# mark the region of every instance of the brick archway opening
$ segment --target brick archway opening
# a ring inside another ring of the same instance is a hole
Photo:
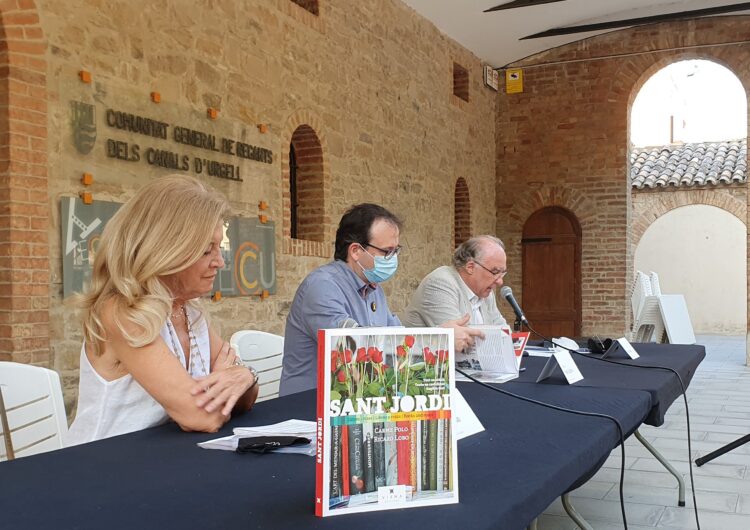
[[[298,127],[293,133],[290,144],[290,212],[291,216],[290,231],[290,236],[297,239],[322,242],[325,236],[323,223],[324,209],[324,185],[323,152],[319,138],[311,126],[305,124]]]

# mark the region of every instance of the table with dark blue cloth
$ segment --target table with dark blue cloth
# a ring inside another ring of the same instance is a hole
[[[0,464],[0,518],[2,528],[131,528],[242,528],[342,528],[387,528],[452,527],[514,530],[524,528],[556,498],[596,470],[620,441],[614,423],[606,419],[573,415],[517,400],[471,383],[459,383],[459,389],[482,422],[486,430],[458,442],[459,504],[335,516],[321,519],[314,516],[315,458],[291,454],[239,454],[227,451],[200,449],[195,443],[231,433],[231,427],[269,424],[291,418],[314,419],[316,398],[312,391],[259,403],[251,412],[233,419],[219,434],[184,433],[172,424]],[[566,407],[616,416],[627,433],[637,428],[652,408],[652,396],[643,390],[590,388],[513,383],[502,386],[532,398]]]
[[[571,386],[575,388],[587,387],[607,389],[635,389],[647,391],[652,397],[651,409],[644,423],[654,426],[662,426],[667,409],[682,393],[679,381],[673,372],[666,370],[653,368],[659,366],[671,368],[679,373],[686,388],[692,379],[699,364],[705,357],[705,347],[701,345],[681,345],[645,343],[632,344],[641,357],[632,361],[623,351],[616,351],[609,359],[629,366],[620,366],[600,360],[598,355],[587,355],[571,354],[585,379]],[[526,369],[514,383],[534,383],[548,359],[544,357],[523,357],[522,365]],[[552,376],[539,384],[554,386],[568,386],[561,372],[557,370]],[[648,366],[652,368],[636,368],[631,366]]]

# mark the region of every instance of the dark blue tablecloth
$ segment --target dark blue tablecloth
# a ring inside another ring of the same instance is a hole
[[[571,354],[585,379],[571,386],[575,388],[587,387],[602,388],[638,389],[648,392],[652,399],[651,409],[644,423],[654,426],[661,426],[664,422],[664,417],[669,407],[682,393],[679,381],[673,372],[666,370],[651,368],[637,368],[630,366],[620,366],[602,361],[592,356]],[[696,345],[645,344],[635,343],[634,347],[641,357],[632,361],[624,352],[619,351],[606,358],[628,365],[672,368],[679,373],[686,388],[692,379],[699,364],[705,357],[705,346]],[[524,357],[522,364],[526,369],[514,383],[534,383],[548,358],[538,357]],[[560,370],[540,384],[551,386],[568,386]]]
[[[233,420],[218,435],[183,433],[173,424],[0,464],[0,520],[3,528],[109,529],[184,528],[208,529],[213,528],[342,528],[407,528],[436,527],[522,529],[562,493],[596,470],[619,441],[615,426],[606,419],[577,416],[541,408],[468,383],[458,386],[487,430],[459,442],[459,504],[338,516],[321,519],[314,517],[314,458],[300,455],[255,455],[197,448],[196,443],[230,433],[231,427],[270,424],[290,418],[314,419],[315,395],[311,391],[261,403],[251,412]],[[628,433],[637,428],[652,407],[650,394],[639,390],[583,388],[513,383],[517,390],[532,398],[582,410],[605,413],[617,417]]]

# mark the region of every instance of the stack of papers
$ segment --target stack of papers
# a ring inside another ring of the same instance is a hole
[[[551,348],[540,346],[534,346],[526,345],[525,351],[529,356],[544,357],[551,357],[555,350]]]
[[[240,439],[245,438],[263,436],[289,436],[306,438],[310,440],[310,444],[284,447],[274,450],[275,453],[292,453],[305,454],[311,456],[315,455],[316,422],[293,419],[275,424],[262,426],[234,428],[233,435],[198,443],[197,446],[207,449],[216,449],[236,451]]]

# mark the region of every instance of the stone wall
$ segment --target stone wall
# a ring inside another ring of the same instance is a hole
[[[51,218],[44,231],[50,265],[48,345],[52,355],[31,359],[14,354],[12,358],[49,364],[63,375],[68,411],[74,408],[81,337],[79,323],[62,298],[60,199],[82,192],[81,172],[91,171],[95,182],[88,189],[96,200],[126,201],[139,186],[170,171],[109,158],[98,139],[91,159],[76,155],[71,148],[70,102],[74,99],[105,101],[125,111],[145,116],[166,113],[197,129],[217,126],[244,136],[252,143],[274,151],[273,165],[242,162],[243,183],[202,176],[228,196],[239,215],[256,217],[260,200],[270,204],[265,212],[276,224],[277,294],[264,300],[257,297],[228,298],[206,303],[214,323],[226,339],[236,330],[250,327],[280,334],[296,288],[308,272],[332,258],[334,228],[346,207],[364,201],[379,202],[405,219],[405,229],[400,240],[405,247],[397,277],[385,285],[393,311],[403,310],[421,278],[433,268],[448,261],[452,250],[454,191],[457,178],[464,177],[469,189],[472,232],[493,233],[495,225],[495,124],[486,117],[495,115],[496,93],[482,86],[482,62],[397,0],[354,2],[343,0],[322,1],[317,17],[290,0],[207,1],[191,0],[40,0],[28,3],[42,30],[46,62],[41,62],[48,101],[48,147],[46,161],[48,192],[38,204]],[[321,222],[323,229],[322,241],[291,240],[288,236],[288,150],[294,131],[305,124],[316,133],[322,152]],[[459,100],[453,93],[453,62],[469,71],[469,101]],[[93,82],[84,85],[78,76],[80,69],[90,72]],[[216,121],[206,118],[208,108],[218,109]],[[152,102],[153,91],[160,93],[161,103]]]
[[[628,123],[631,106],[637,92],[651,75],[671,62],[687,59],[706,59],[718,62],[732,70],[746,87],[750,87],[750,66],[747,60],[750,45],[747,41],[748,16],[731,16],[659,24],[612,32],[538,54],[513,65],[524,68],[524,92],[519,94],[500,94],[498,101],[497,128],[497,231],[508,245],[509,273],[506,279],[521,294],[521,235],[524,222],[538,208],[555,205],[565,207],[577,215],[582,227],[582,334],[621,335],[629,325],[629,287],[632,276],[633,230],[631,196],[628,178]]]

